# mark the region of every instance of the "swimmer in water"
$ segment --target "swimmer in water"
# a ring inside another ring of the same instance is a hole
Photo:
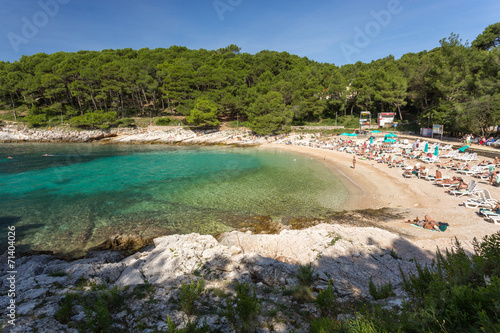
[[[6,157],[9,159],[13,159],[14,158],[10,156]]]

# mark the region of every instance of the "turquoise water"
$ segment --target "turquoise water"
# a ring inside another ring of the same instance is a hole
[[[22,250],[48,250],[60,253],[79,253],[103,241],[111,235],[118,233],[138,233],[146,237],[175,233],[197,233],[214,234],[231,230],[259,216],[271,216],[274,221],[284,221],[293,217],[321,217],[340,209],[349,195],[338,179],[322,164],[305,156],[253,148],[209,147],[137,146],[78,144],[0,144],[0,222],[3,232],[1,242],[5,245],[6,225],[16,225],[17,241]]]

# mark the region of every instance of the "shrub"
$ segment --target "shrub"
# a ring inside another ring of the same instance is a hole
[[[311,263],[307,264],[309,265],[299,265],[297,277],[299,282],[299,285],[304,286],[309,286],[313,283],[315,278],[314,273],[314,268],[313,268]]]
[[[192,323],[189,319],[184,328],[180,329],[179,329],[167,314],[167,332],[172,333],[204,333],[211,332],[210,327],[205,323],[204,322],[201,326],[198,320],[193,321]]]
[[[47,125],[47,118],[45,114],[40,114],[34,115],[30,114],[24,117],[24,121],[28,122],[29,125],[33,127],[39,127]]]
[[[371,277],[370,276],[369,285],[369,292],[372,297],[376,300],[384,299],[395,295],[393,291],[393,287],[392,283],[388,282],[387,284],[383,284],[379,286],[375,285]]]
[[[318,295],[315,302],[322,316],[332,318],[337,314],[336,304],[335,303],[336,299],[334,291],[331,282],[329,280],[328,287],[324,290],[319,291]]]
[[[60,305],[60,309],[56,312],[55,317],[55,319],[59,321],[60,323],[65,324],[69,322],[71,317],[74,315],[73,308],[76,304],[79,299],[79,295],[75,294],[69,293],[65,295],[65,297],[61,300]]]
[[[330,333],[339,332],[340,325],[336,320],[329,318],[320,318],[312,321],[310,327],[310,332],[313,333]]]
[[[498,232],[490,236],[486,235],[481,242],[474,238],[473,244],[474,250],[476,254],[473,259],[476,270],[481,274],[489,276],[500,276],[500,233]]]
[[[168,117],[164,117],[166,118],[158,118],[155,123],[156,125],[161,126],[165,126],[169,125],[172,121],[172,119]]]
[[[299,303],[310,303],[314,301],[315,300],[314,296],[310,287],[301,285],[299,285],[292,288],[291,296]]]
[[[117,113],[113,111],[104,113],[104,112],[95,111],[91,113],[87,113],[82,116],[77,116],[69,120],[70,125],[77,127],[98,127],[103,129],[110,127],[111,123],[115,122],[117,118]]]
[[[135,121],[134,119],[130,118],[123,118],[115,121],[113,125],[121,127],[132,127],[136,126]]]
[[[349,331],[349,333],[377,333],[379,332],[376,328],[374,324],[369,320],[364,318],[358,318],[354,320],[348,325]]]
[[[481,242],[474,241],[475,252],[470,258],[457,240],[452,249],[446,250],[444,254],[438,251],[436,263],[432,267],[416,265],[417,273],[402,274],[403,282],[403,288],[416,302],[413,309],[424,307],[425,313],[432,314],[431,319],[421,316],[420,321],[425,321],[428,331],[471,332],[489,327],[489,331],[498,331],[500,327],[500,318],[499,314],[500,304],[500,278],[494,274],[500,260],[500,232],[484,237]]]
[[[195,306],[195,302],[197,301],[204,290],[205,282],[202,277],[195,285],[195,281],[191,281],[190,284],[182,284],[181,287],[180,302],[181,308],[186,314],[191,315],[193,312]]]
[[[224,314],[232,324],[236,332],[253,332],[255,327],[257,317],[261,309],[261,305],[256,295],[255,289],[250,286],[249,284],[245,283],[236,282],[235,287],[236,294],[233,305],[229,299],[226,303],[226,310]]]
[[[89,306],[85,307],[84,311],[86,320],[86,326],[93,332],[106,332],[110,331],[110,327],[112,323],[112,318],[108,307],[103,299],[99,299],[93,306]]]
[[[132,292],[131,296],[136,298],[138,299],[142,299],[149,295],[155,290],[155,286],[149,282],[147,280],[145,284],[135,286]]]
[[[194,107],[186,117],[186,121],[188,124],[192,124],[196,126],[207,126],[211,127],[220,125],[220,123],[217,119],[217,105],[209,100],[203,99],[199,98],[201,99],[197,99]]]

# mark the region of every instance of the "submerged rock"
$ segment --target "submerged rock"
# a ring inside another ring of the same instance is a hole
[[[117,251],[125,255],[129,255],[149,245],[153,244],[153,238],[148,238],[144,239],[142,236],[133,234],[123,235],[117,235],[110,236],[107,240],[93,248],[90,250],[104,250]]]

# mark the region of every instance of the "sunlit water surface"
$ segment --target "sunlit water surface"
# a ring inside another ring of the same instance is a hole
[[[325,166],[309,157],[277,151],[252,148],[159,146],[71,144],[0,144],[0,217],[2,250],[6,244],[7,226],[16,225],[17,243],[21,250],[47,250],[65,254],[81,252],[103,241],[111,235],[119,233],[137,233],[145,237],[176,233],[191,233],[214,234],[231,230],[260,216],[270,216],[274,221],[285,222],[293,217],[322,217],[339,210],[348,197],[348,193],[339,180]]]

